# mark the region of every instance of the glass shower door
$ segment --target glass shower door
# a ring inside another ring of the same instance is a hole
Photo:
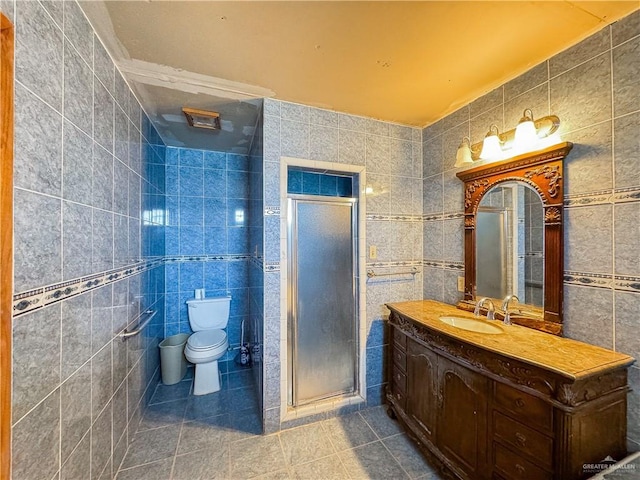
[[[481,244],[482,248],[477,248],[476,257],[476,272],[482,272],[476,275],[476,291],[478,296],[502,299],[508,294],[507,270],[507,263],[506,258],[507,254],[505,225],[507,216],[504,210],[478,209],[476,227],[476,246]]]
[[[288,278],[289,316],[288,348],[289,358],[289,404],[295,406],[338,395],[356,392],[357,326],[357,303],[355,269],[356,263],[356,201],[346,198],[310,196],[292,196],[289,200],[288,248],[289,252],[289,274]]]

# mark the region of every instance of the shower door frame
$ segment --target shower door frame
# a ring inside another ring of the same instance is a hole
[[[323,412],[366,403],[368,386],[366,375],[367,358],[366,351],[367,339],[366,286],[366,204],[367,198],[365,194],[366,166],[344,163],[338,163],[284,156],[279,156],[279,186],[278,191],[279,207],[274,210],[270,206],[267,193],[265,193],[265,210],[279,219],[280,231],[278,263],[279,279],[278,297],[280,325],[278,338],[278,368],[268,367],[266,362],[264,372],[265,378],[275,370],[281,382],[276,389],[280,407],[279,417],[276,422],[278,426],[290,421],[299,421],[304,417],[317,415],[321,404]],[[350,175],[353,179],[353,198],[357,199],[358,212],[358,251],[357,290],[358,300],[358,390],[351,395],[331,400],[327,405],[323,403],[305,405],[294,408],[288,405],[288,372],[286,366],[288,362],[287,328],[288,324],[288,271],[287,240],[288,196],[287,173],[290,166],[313,171],[341,175]],[[269,329],[265,325],[265,334]],[[268,245],[267,239],[264,245]],[[266,392],[264,399],[268,397]]]
[[[311,404],[320,401],[347,395],[353,395],[359,392],[359,364],[358,360],[360,343],[359,334],[360,319],[358,278],[359,267],[358,248],[358,198],[295,194],[287,194],[287,220],[288,224],[287,235],[288,270],[287,321],[287,388],[287,404],[293,408]],[[321,203],[339,205],[349,205],[351,213],[351,250],[352,260],[351,271],[352,277],[353,335],[354,343],[352,349],[353,359],[353,389],[349,391],[337,392],[297,402],[295,397],[296,381],[296,371],[293,367],[297,362],[297,327],[298,273],[297,269],[298,259],[297,255],[298,251],[294,246],[294,239],[298,237],[298,224],[295,206],[296,201]]]

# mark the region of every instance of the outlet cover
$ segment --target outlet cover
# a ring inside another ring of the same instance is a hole
[[[465,290],[465,277],[463,276],[458,276],[457,279],[457,288],[458,292],[464,292]]]
[[[371,245],[369,251],[369,258],[372,259],[376,259],[377,257],[377,246],[373,245]]]

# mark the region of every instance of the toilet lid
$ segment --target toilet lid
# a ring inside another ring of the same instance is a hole
[[[220,346],[226,341],[227,335],[223,330],[217,329],[212,330],[205,330],[196,332],[189,337],[188,341],[189,347],[195,350],[204,350],[214,348]]]

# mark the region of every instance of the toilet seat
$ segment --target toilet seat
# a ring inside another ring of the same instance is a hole
[[[212,330],[204,330],[196,332],[190,336],[187,342],[187,345],[191,350],[200,352],[217,348],[224,344],[227,339],[226,333],[220,329],[214,329]]]

